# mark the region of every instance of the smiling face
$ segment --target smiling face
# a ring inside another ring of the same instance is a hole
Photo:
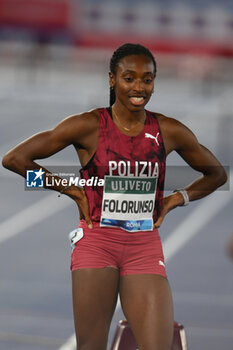
[[[131,111],[138,111],[144,108],[144,107],[149,101],[154,89],[155,70],[154,65],[151,59],[144,55],[130,55],[121,59],[118,64],[116,70],[116,74],[109,72],[110,80],[110,87],[115,89],[116,99],[115,103],[125,107]]]

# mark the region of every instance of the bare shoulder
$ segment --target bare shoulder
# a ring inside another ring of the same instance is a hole
[[[155,113],[156,115],[161,129],[167,130],[169,133],[182,131],[182,129],[190,130],[184,125],[184,124],[177,120],[177,119],[166,116],[160,113]]]
[[[78,114],[72,115],[67,117],[59,123],[57,127],[62,127],[75,128],[75,130],[81,128],[84,132],[84,128],[87,132],[89,130],[93,130],[99,126],[99,117],[98,110],[94,109],[87,112],[85,112]]]
[[[167,154],[174,150],[178,151],[184,148],[195,147],[198,143],[197,139],[193,132],[186,126],[181,122],[178,120],[174,118],[168,117],[162,114],[158,113],[156,113],[157,119],[158,120],[161,131],[163,138],[164,143]]]
[[[99,114],[97,109],[95,109],[90,111],[74,115],[68,116],[57,125],[53,130],[54,134],[57,136],[62,135],[62,138],[67,138],[73,142],[71,143],[78,143],[85,138],[90,135],[94,133],[98,132],[99,126]]]

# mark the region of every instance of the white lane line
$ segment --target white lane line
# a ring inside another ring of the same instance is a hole
[[[75,350],[76,348],[76,339],[75,334],[72,334],[70,338],[68,338],[68,340],[58,349],[61,350]]]
[[[230,191],[217,191],[205,198],[201,200],[197,207],[189,214],[186,218],[172,233],[166,240],[163,245],[163,248],[166,262],[170,260],[183,246],[195,236],[201,232],[201,228],[217,215],[220,210],[227,206],[229,202],[233,200],[233,191],[231,190],[233,185],[233,171],[229,171],[229,175]]]
[[[61,199],[57,198],[57,194],[54,192],[48,195],[44,198],[35,203],[9,218],[0,224],[0,243],[1,243],[17,235],[22,232],[52,215],[65,208],[69,206],[72,202],[67,198],[65,197]]]
[[[201,228],[217,215],[219,211],[229,203],[233,198],[233,192],[216,192],[200,202],[200,203],[193,211],[172,233],[166,240],[164,243],[164,253],[166,262],[169,260],[193,238],[193,237],[202,232]]]
[[[201,232],[201,228],[208,222],[222,209],[232,200],[233,196],[233,191],[216,191],[208,197],[201,200],[199,204],[186,218],[167,239],[163,244],[163,248],[166,262],[168,262],[178,251],[184,247],[184,245],[196,235]],[[76,342],[74,334],[73,334],[64,345],[57,350],[75,350],[76,346]],[[230,189],[232,189],[233,183],[233,171],[231,171],[229,175]],[[115,312],[117,312],[121,307],[119,297],[118,300]],[[73,343],[69,341],[73,338]]]

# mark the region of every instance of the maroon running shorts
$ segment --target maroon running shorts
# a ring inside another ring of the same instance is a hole
[[[84,268],[97,268],[112,267],[120,270],[120,275],[139,274],[158,274],[166,277],[166,273],[163,252],[160,237],[157,229],[150,231],[144,231],[131,233],[119,228],[101,227],[100,228],[99,223],[93,223],[93,228],[89,229],[84,220],[81,220],[79,227],[83,229],[83,236],[75,245],[71,258],[71,271]]]

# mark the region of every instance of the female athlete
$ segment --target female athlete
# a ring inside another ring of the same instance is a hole
[[[150,51],[143,46],[136,44],[125,44],[114,52],[110,62],[109,82],[110,86],[110,108],[100,108],[66,118],[53,129],[35,135],[20,144],[6,154],[3,159],[3,166],[25,177],[27,169],[42,169],[47,173],[35,160],[48,157],[72,144],[76,150],[82,166],[82,179],[87,180],[93,176],[104,180],[104,186],[63,186],[57,182],[53,187],[54,191],[62,192],[76,202],[79,209],[81,222],[71,238],[74,245],[71,261],[74,317],[78,350],[101,350],[106,349],[110,324],[119,294],[123,311],[133,331],[140,350],[170,350],[173,336],[173,306],[170,288],[166,275],[164,259],[158,230],[165,216],[170,210],[206,196],[226,182],[226,172],[211,152],[199,143],[194,135],[188,128],[178,121],[158,113],[152,113],[145,108],[154,90],[154,82],[156,74],[156,63]],[[175,150],[190,166],[201,173],[201,177],[185,188],[176,191],[163,199],[163,191],[166,156]]]

